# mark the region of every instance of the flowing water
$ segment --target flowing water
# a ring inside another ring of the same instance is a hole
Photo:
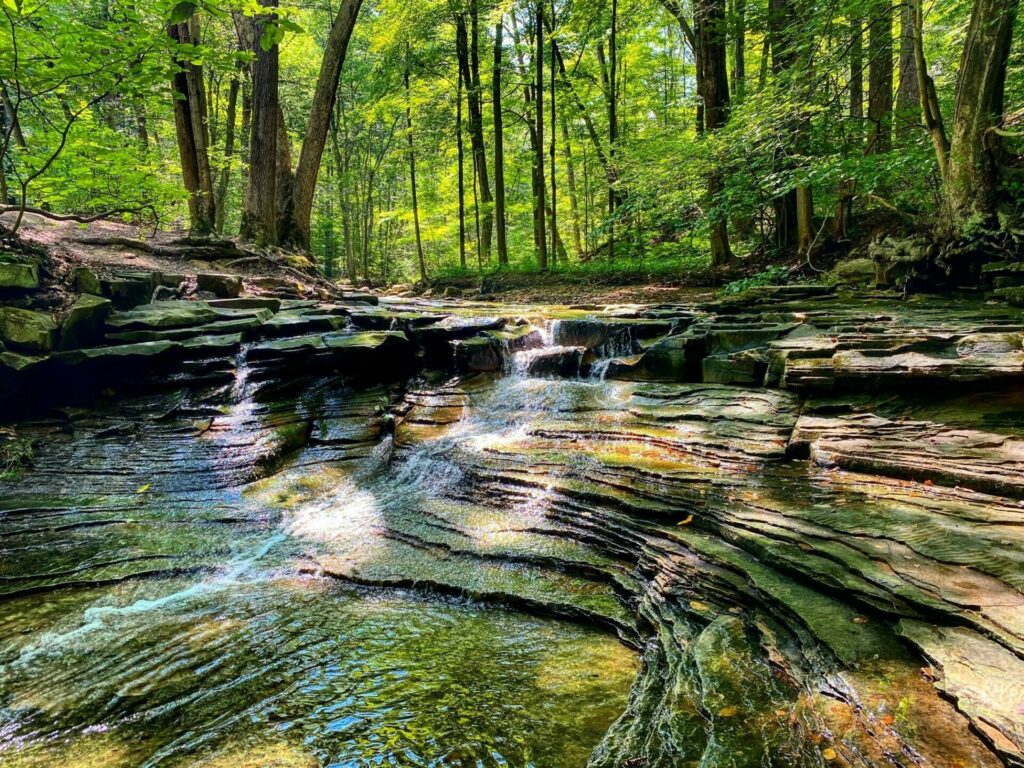
[[[0,485],[0,762],[5,766],[514,766],[518,768],[640,768],[862,765],[996,765],[949,704],[939,699],[891,625],[863,606],[886,606],[878,588],[894,571],[874,567],[893,551],[894,526],[924,527],[919,495],[890,487],[884,509],[860,479],[784,460],[801,401],[782,391],[606,379],[611,361],[638,352],[631,330],[585,358],[554,322],[537,323],[538,348],[508,351],[504,372],[461,376],[429,372],[401,384],[355,388],[337,377],[290,371],[287,381],[254,375],[242,350],[232,384],[129,397],[109,393],[101,402],[17,424],[39,446],[34,466]],[[946,578],[930,559],[902,549],[884,568],[913,569],[914,586]],[[953,559],[991,534],[979,528],[935,531]],[[536,374],[536,361],[566,355],[575,366],[568,377]],[[856,607],[834,595],[844,589],[866,596]],[[811,581],[795,575],[805,568],[820,569]]]

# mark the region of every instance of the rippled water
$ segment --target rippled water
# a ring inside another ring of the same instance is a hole
[[[608,630],[483,602],[400,588],[409,580],[451,585],[470,594],[507,594],[535,605],[562,604],[617,620],[626,613],[607,586],[518,560],[475,555],[517,552],[541,554],[557,540],[515,531],[501,515],[511,512],[526,527],[532,509],[486,510],[457,500],[460,470],[450,453],[497,432],[519,430],[521,415],[461,414],[456,433],[395,447],[392,437],[366,428],[386,404],[386,392],[353,394],[329,382],[312,385],[294,399],[272,402],[251,395],[243,368],[226,404],[211,409],[189,399],[176,403],[183,416],[160,421],[168,401],[142,402],[134,415],[117,402],[49,442],[40,469],[0,493],[4,599],[0,601],[0,761],[5,766],[529,766],[559,768],[580,767],[623,709],[637,669],[636,655]],[[247,468],[267,445],[287,434],[294,414],[315,417],[316,440],[258,483],[243,482]],[[457,551],[431,537],[445,530],[421,521],[457,515],[480,535]],[[528,385],[518,380],[493,393],[500,401]],[[139,431],[116,425],[125,419],[147,419]],[[579,557],[601,563],[598,553],[579,546]],[[332,568],[347,580],[329,579]]]

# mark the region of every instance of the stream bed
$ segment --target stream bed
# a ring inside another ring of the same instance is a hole
[[[935,444],[938,433],[1013,435],[1024,419],[1018,394],[968,395],[816,402],[784,389],[615,376],[639,344],[565,345],[566,326],[535,316],[506,335],[503,365],[492,371],[426,370],[385,383],[360,383],[314,367],[267,373],[253,344],[238,348],[227,379],[170,382],[153,392],[106,391],[87,407],[64,404],[15,423],[37,448],[32,466],[0,484],[0,762],[5,766],[514,766],[518,768],[726,768],[746,766],[1013,766],[1018,659],[990,639],[1017,637],[1021,607],[1020,505],[1011,499],[895,478],[891,464],[919,461],[913,445]],[[952,699],[985,690],[960,660],[973,656],[1009,678],[989,710],[959,709]],[[877,437],[856,432],[886,420],[875,466]],[[516,351],[508,340],[529,336],[532,345]],[[300,349],[287,339],[274,352]]]

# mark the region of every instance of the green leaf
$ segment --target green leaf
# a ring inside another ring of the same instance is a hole
[[[260,39],[260,46],[264,51],[268,52],[283,39],[284,31],[279,25],[279,23],[269,21],[265,23]]]

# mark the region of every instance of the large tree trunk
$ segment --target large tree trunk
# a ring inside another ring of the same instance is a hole
[[[778,75],[788,72],[797,61],[798,51],[793,39],[793,35],[797,28],[797,19],[791,0],[770,0],[769,11],[769,37],[771,41],[773,71]],[[775,246],[781,251],[792,251],[798,246],[797,205],[797,192],[793,188],[781,194],[773,200],[775,227]],[[776,163],[783,168],[790,164],[785,151],[780,149],[776,154]]]
[[[732,92],[735,96],[740,97],[744,94],[746,78],[745,51],[746,39],[746,0],[735,0],[733,9],[735,29],[734,38]]]
[[[277,245],[277,201],[279,96],[278,91],[278,45],[274,45],[268,50],[264,50],[259,42],[266,24],[271,23],[271,16],[259,16],[250,22],[244,17],[240,24],[251,23],[252,28],[245,38],[250,41],[254,55],[251,65],[252,77],[252,112],[249,148],[249,176],[242,218],[241,236],[260,245]],[[276,0],[267,0],[268,7],[276,6]]]
[[[494,192],[498,263],[499,267],[508,266],[506,230],[503,128],[503,119],[501,99],[503,48],[503,24],[500,17],[495,24],[495,36],[492,81],[492,104],[494,131],[495,177],[495,188]]]
[[[207,114],[202,67],[186,59],[177,59],[178,69],[173,78],[175,124],[184,184],[190,196],[189,205],[192,234],[205,235],[214,232],[216,217],[216,202],[208,150]],[[179,45],[196,45],[199,39],[198,20],[193,17],[187,21],[167,26],[169,35]]]
[[[920,121],[920,90],[914,42],[915,35],[913,3],[909,0],[905,0],[900,7],[900,35],[899,80],[896,103],[901,125],[901,133],[909,133]]]
[[[727,46],[725,4],[724,0],[695,0],[695,21],[701,59],[699,67],[703,72],[701,99],[705,105],[704,118],[706,132],[711,133],[724,126],[728,118],[729,94],[727,67]],[[728,239],[727,218],[721,214],[715,214],[711,221],[711,249],[712,265],[726,264],[732,257]],[[708,175],[708,196],[711,207],[717,205],[724,186],[720,171],[715,168]]]
[[[869,97],[868,118],[871,126],[867,150],[869,154],[881,154],[890,151],[892,147],[892,127],[894,63],[893,58],[893,13],[892,0],[878,0],[871,8],[872,17],[869,26]]]
[[[961,61],[954,118],[951,129],[949,161],[944,182],[944,196],[953,223],[962,229],[974,223],[989,224],[994,219],[999,175],[998,168],[999,130],[1003,122],[1005,82],[1014,26],[1019,6],[1019,0],[976,0],[974,7]]]
[[[331,27],[317,81],[298,164],[295,172],[292,211],[286,231],[281,233],[283,243],[305,249],[309,247],[311,214],[317,179],[327,136],[327,128],[336,97],[340,75],[353,29],[363,0],[343,0]]]

